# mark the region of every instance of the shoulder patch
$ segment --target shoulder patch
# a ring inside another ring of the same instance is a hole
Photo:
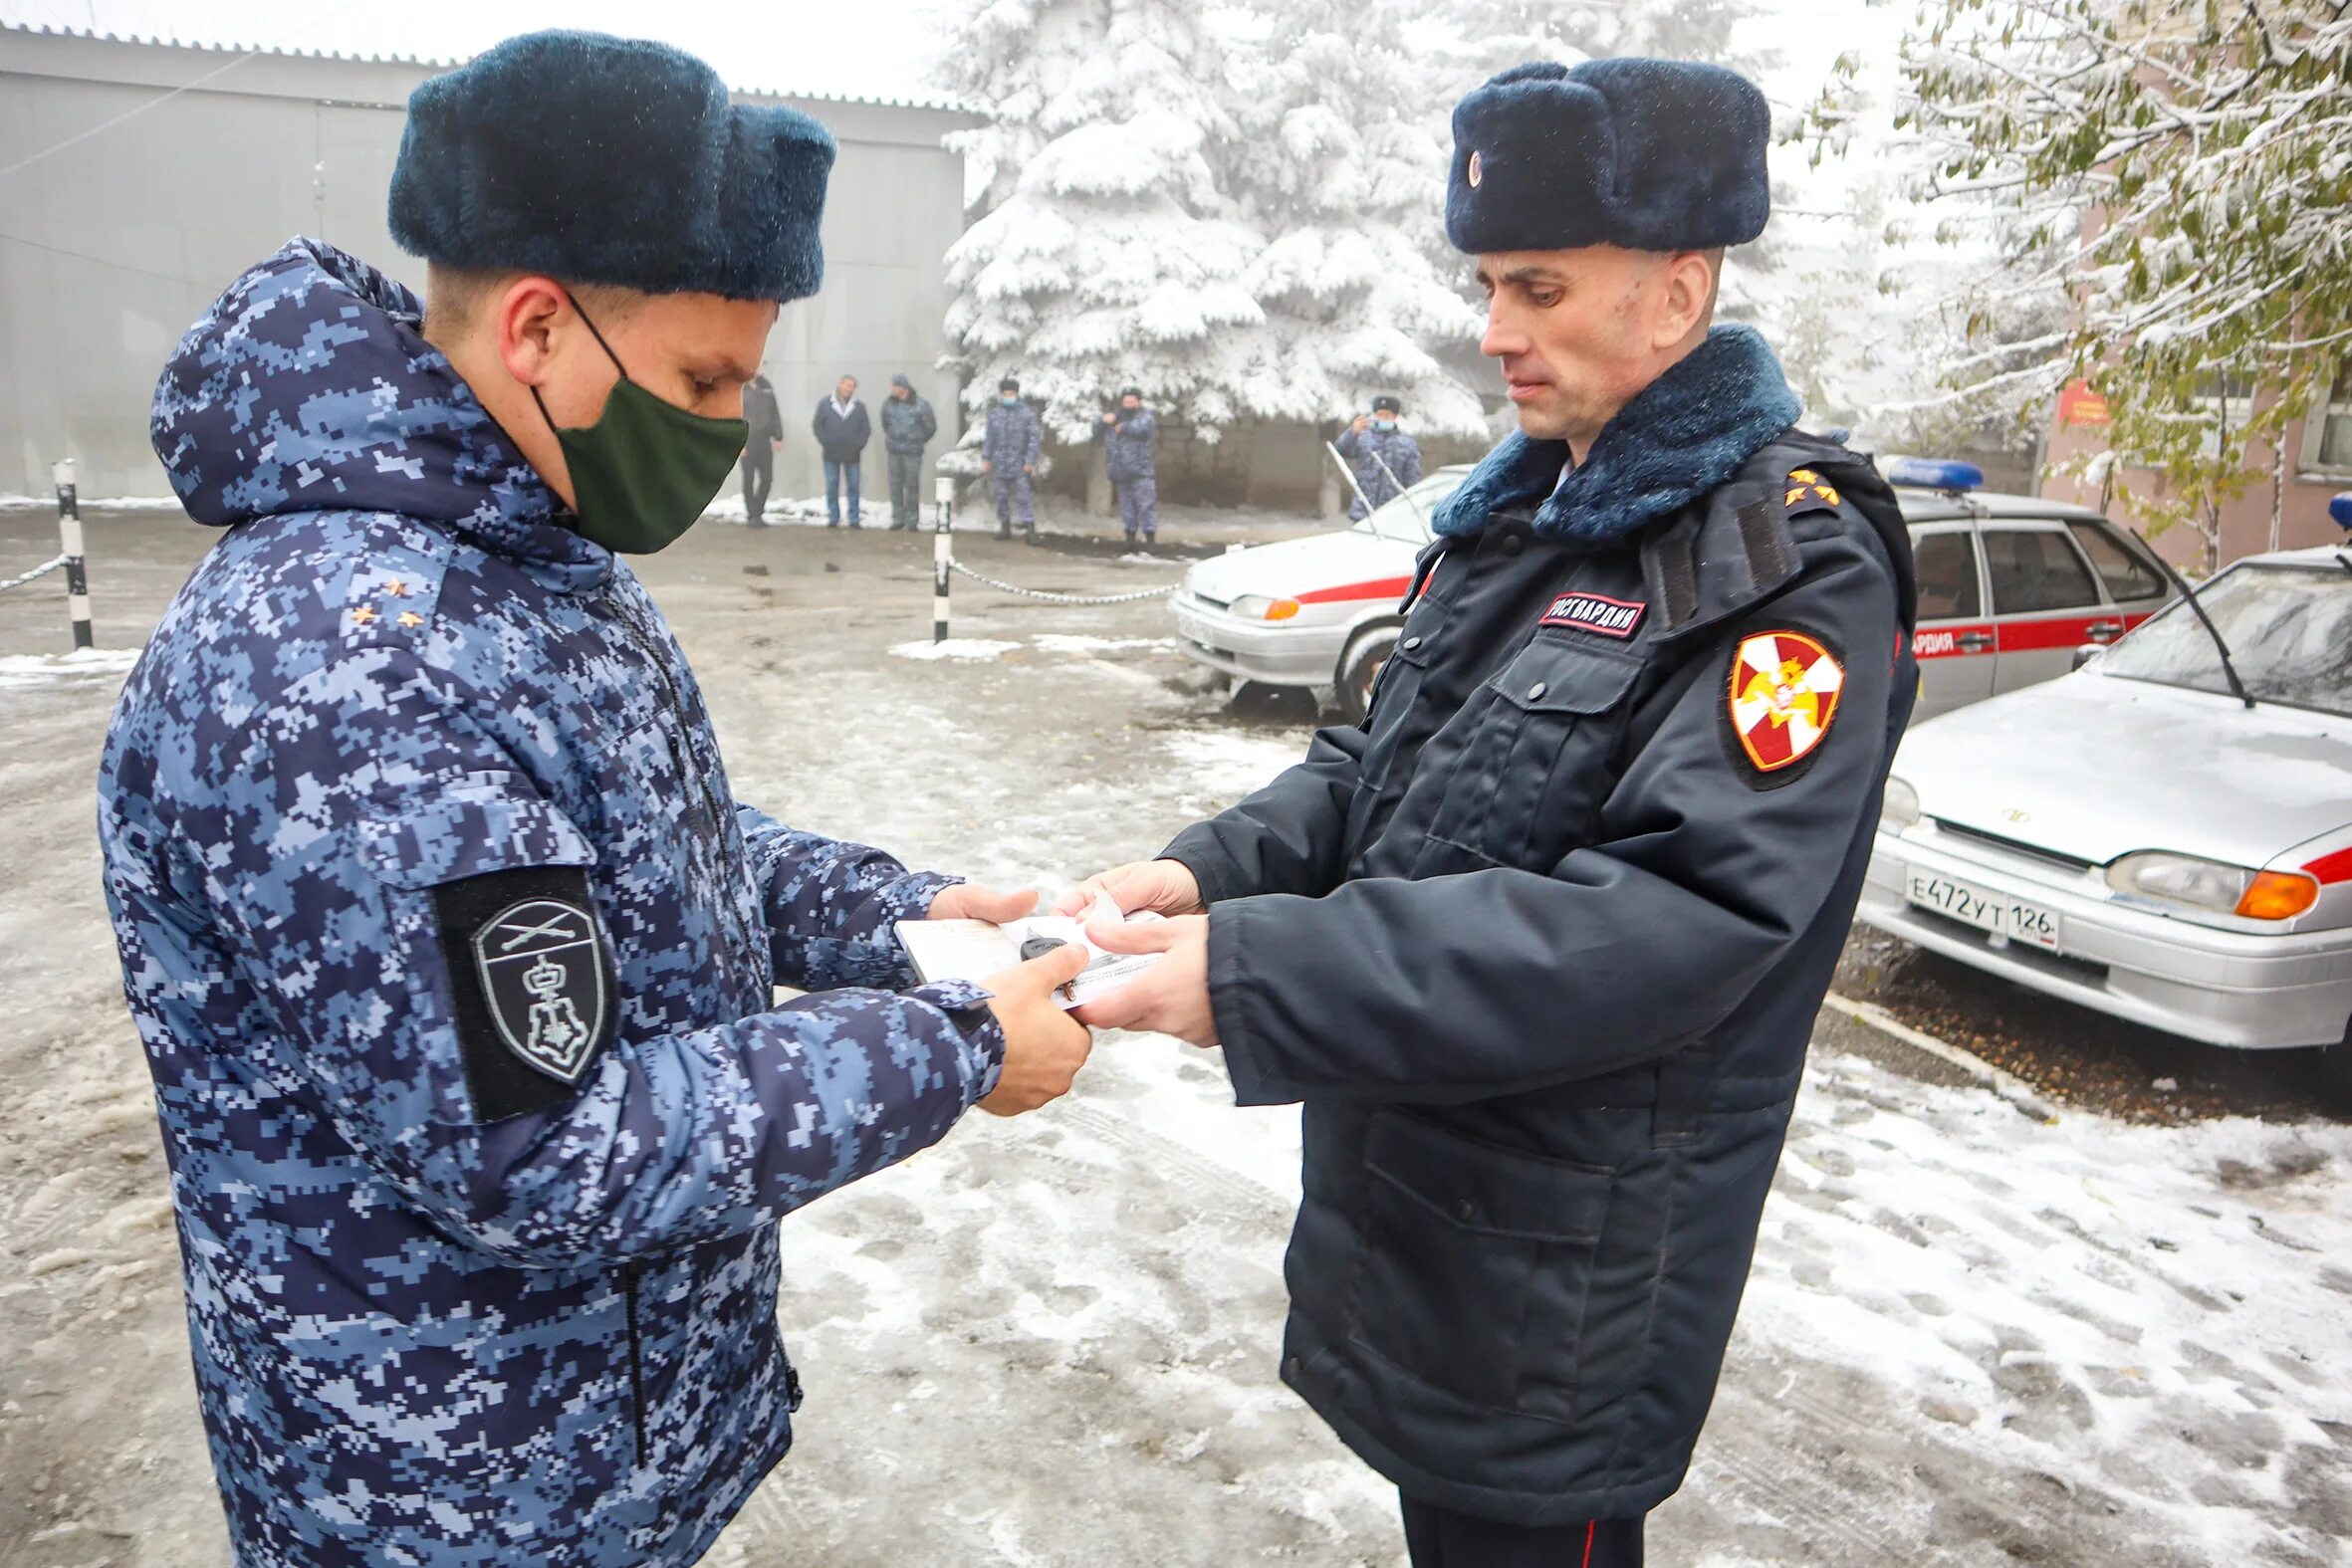
[[[1728,680],[1727,715],[1741,751],[1760,779],[1783,775],[1813,755],[1833,724],[1844,680],[1844,667],[1824,643],[1808,633],[1783,629],[1756,633],[1742,638],[1734,648]]]
[[[1840,495],[1824,476],[1811,468],[1798,468],[1788,472],[1781,501],[1784,513],[1790,516],[1813,510],[1835,510],[1840,504]]]
[[[613,979],[585,869],[550,865],[490,873],[437,886],[431,895],[456,1012],[453,1020],[477,1117],[486,1122],[561,1105],[577,1087],[611,1031],[615,1014]]]

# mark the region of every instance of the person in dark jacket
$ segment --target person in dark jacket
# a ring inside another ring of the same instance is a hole
[[[744,390],[744,416],[749,428],[742,460],[742,479],[747,521],[751,527],[765,527],[764,512],[773,481],[775,452],[781,446],[783,426],[781,411],[771,382],[764,372],[755,376]]]
[[[920,522],[920,476],[924,449],[937,431],[937,421],[931,405],[915,391],[910,379],[902,373],[892,375],[891,390],[883,406],[881,417],[887,460],[892,513],[891,530],[914,530]]]
[[[1645,1514],[1681,1484],[1719,1374],[1810,1034],[1859,896],[1888,766],[1915,694],[1909,542],[1891,493],[1867,463],[1795,427],[1799,406],[1770,350],[1752,329],[1711,326],[1723,248],[1755,239],[1767,217],[1768,110],[1753,84],[1713,66],[1616,58],[1506,71],[1458,106],[1446,224],[1491,297],[1484,351],[1498,359],[1521,421],[1440,512],[1364,724],[1319,734],[1302,764],[1146,861],[1085,884],[1168,922],[1093,933],[1105,946],[1165,955],[1140,981],[1079,1016],[1220,1045],[1239,1103],[1303,1102],[1303,1198],[1286,1268],[1292,1303],[1281,1374],[1400,1493],[1413,1561],[1455,1568],[1639,1563]]]
[[[1132,385],[1122,390],[1119,409],[1103,414],[1099,433],[1105,447],[1107,471],[1119,502],[1126,544],[1133,546],[1140,535],[1146,550],[1156,544],[1156,420],[1151,410],[1143,406],[1141,388]]]
[[[1033,545],[1036,541],[1033,482],[1042,447],[1042,422],[1037,411],[1022,399],[1019,380],[1008,375],[1001,380],[996,399],[987,413],[982,446],[982,471],[991,478],[1000,539],[1011,539],[1016,504],[1025,536]]]
[[[197,1392],[237,1568],[688,1568],[788,1450],[801,1386],[777,1335],[781,1217],[937,1142],[973,1105],[1020,1111],[1065,1088],[1085,1043],[1049,995],[1079,963],[1042,960],[983,985],[916,985],[893,922],[952,913],[1002,920],[1034,902],[907,869],[882,851],[794,829],[733,798],[702,691],[626,557],[658,551],[693,526],[747,441],[741,402],[779,310],[820,285],[819,217],[834,142],[820,123],[785,108],[734,105],[711,68],[666,46],[566,31],[511,40],[416,88],[391,185],[390,232],[425,261],[429,306],[358,259],[299,238],[240,277],[185,336],[162,373],[151,410],[153,445],[190,518],[222,533],[164,614],[115,709],[97,789],[105,887],[168,1152]]]
[[[1416,440],[1401,427],[1401,400],[1391,393],[1376,397],[1370,415],[1357,415],[1335,442],[1335,449],[1349,464],[1355,483],[1347,514],[1351,520],[1359,520],[1421,480],[1424,461]]]
[[[813,419],[813,431],[822,453],[829,528],[839,527],[841,519],[841,492],[845,484],[849,528],[861,529],[861,454],[871,438],[871,422],[864,404],[855,397],[856,377],[844,374],[837,382],[835,392],[818,403]]]

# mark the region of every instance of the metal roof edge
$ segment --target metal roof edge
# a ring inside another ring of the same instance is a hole
[[[0,34],[72,39],[114,47],[175,49],[197,53],[332,61],[346,64],[420,67],[447,70],[464,64],[469,57],[356,53],[328,49],[305,49],[256,44],[214,43],[168,37],[14,22],[0,22]],[[860,106],[979,117],[971,108],[945,96],[930,98],[880,98],[774,87],[743,87],[730,84],[729,92],[738,98]]]

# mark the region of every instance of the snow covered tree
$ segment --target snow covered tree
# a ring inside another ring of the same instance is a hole
[[[1450,147],[1421,111],[1421,67],[1405,50],[1396,0],[1284,0],[1279,8],[1236,19],[1233,73],[1240,137],[1227,149],[1230,189],[1265,242],[1245,277],[1266,318],[1254,336],[1240,400],[1260,417],[1318,422],[1360,412],[1383,390],[1402,396],[1416,429],[1441,435],[1480,436],[1488,429],[1483,404],[1464,374],[1462,350],[1477,339],[1482,321],[1466,290],[1466,269],[1442,241],[1442,200]]]
[[[2162,485],[2130,499],[2145,516],[2196,523],[2248,485],[2248,446],[2277,443],[2352,350],[2352,13],[2338,0],[1945,0],[1942,16],[1904,48],[1910,99],[1902,115],[1934,155],[1923,186],[1997,241],[2006,263],[1974,302],[1977,331],[1992,335],[2019,301],[2058,299],[2067,313],[2056,331],[2009,345],[2034,351],[2009,377],[2046,395],[2072,377],[2085,377],[2108,399],[2113,466],[2087,477],[2129,492],[2135,471],[2160,474]],[[2228,394],[2236,381],[2262,391],[2249,399]],[[1819,119],[1837,125],[1835,99]]]
[[[1254,369],[1249,334],[1266,319],[1245,278],[1263,245],[1221,186],[1214,160],[1238,133],[1220,92],[1228,62],[1206,12],[1181,0],[974,0],[951,25],[940,68],[942,85],[989,115],[989,123],[949,138],[985,184],[981,215],[947,255],[949,284],[958,292],[946,325],[971,378],[967,396],[977,410],[1006,373],[1017,375],[1055,433],[1067,442],[1085,439],[1118,387],[1136,383],[1167,417],[1213,431],[1246,411],[1236,394]]]

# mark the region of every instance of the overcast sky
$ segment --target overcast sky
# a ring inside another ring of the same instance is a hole
[[[468,57],[508,36],[557,25],[662,39],[704,57],[733,87],[841,97],[915,99],[929,97],[920,78],[936,46],[932,0],[889,0],[882,4],[846,4],[839,0],[677,0],[651,5],[638,0],[0,0],[0,22],[173,39],[187,43],[448,59]]]

